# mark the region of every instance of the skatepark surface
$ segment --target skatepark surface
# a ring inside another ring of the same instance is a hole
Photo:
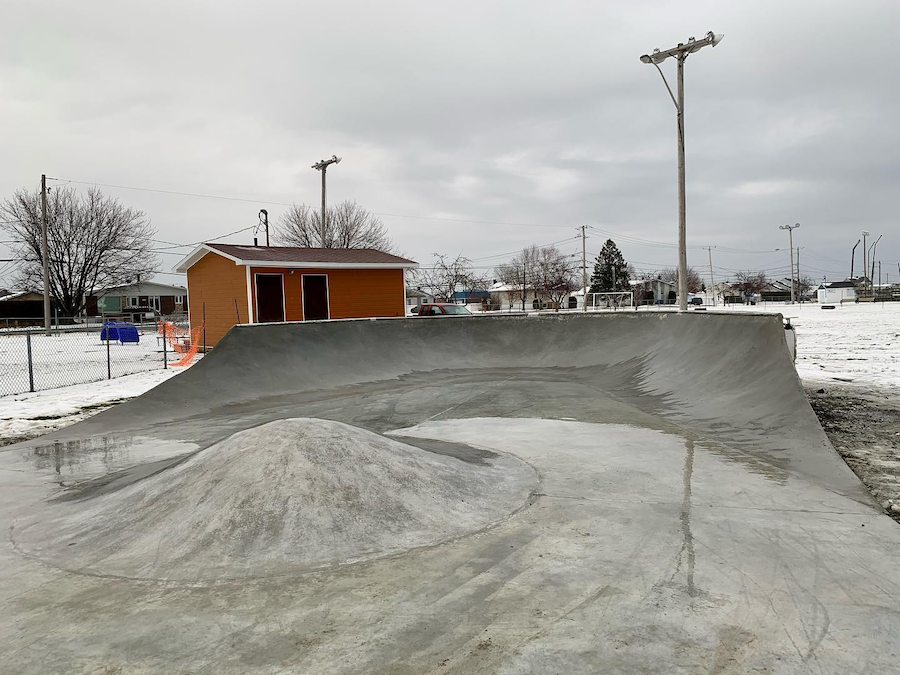
[[[0,673],[897,673],[900,665],[900,531],[833,450],[810,408],[792,365],[778,315],[620,312],[591,314],[336,321],[235,327],[199,364],[140,397],[66,429],[0,450],[0,524],[8,534],[0,555]]]

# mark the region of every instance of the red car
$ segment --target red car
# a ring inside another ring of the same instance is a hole
[[[426,303],[419,306],[412,311],[413,316],[435,316],[458,315],[472,315],[465,306],[451,303]]]

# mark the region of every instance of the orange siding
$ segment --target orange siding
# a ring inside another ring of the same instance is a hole
[[[247,323],[249,317],[247,303],[246,278],[246,267],[235,265],[233,261],[213,253],[208,253],[189,268],[187,273],[189,310],[192,328],[201,324],[203,315],[203,306],[205,302],[206,328],[206,346],[215,345],[234,324],[238,323],[235,308],[236,299],[241,323]]]
[[[256,301],[255,273],[279,273],[284,275],[285,312],[287,321],[299,321],[303,319],[301,278],[303,274],[326,274],[328,279],[330,319],[378,317],[401,317],[405,315],[405,301],[401,269],[296,269],[261,267],[251,267],[254,306]]]

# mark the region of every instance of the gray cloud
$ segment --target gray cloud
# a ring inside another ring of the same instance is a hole
[[[398,246],[423,262],[434,252],[461,252],[476,258],[572,236],[580,223],[618,234],[625,256],[648,270],[675,262],[672,248],[640,244],[633,239],[675,243],[675,113],[655,70],[637,61],[640,54],[715,28],[728,36],[719,47],[696,54],[686,64],[689,244],[746,250],[713,252],[721,273],[753,266],[786,271],[785,238],[777,225],[801,221],[797,239],[812,276],[847,274],[850,250],[862,228],[885,235],[878,249],[887,270],[900,259],[896,214],[900,135],[893,120],[900,101],[891,52],[900,6],[891,0],[716,3],[459,2],[442,5],[410,1],[381,3],[155,3],[151,5],[63,3],[6,2],[0,36],[0,122],[4,131],[0,194],[37,184],[39,175],[285,202],[317,202],[319,177],[308,165],[335,152],[346,159],[328,175],[331,199],[353,198],[380,213],[519,223],[505,226],[383,216]],[[259,205],[109,189],[105,190],[149,214],[162,239],[189,243],[253,224]],[[692,247],[688,257],[698,265],[706,262],[705,251]],[[597,251],[606,235],[595,230],[588,248]]]

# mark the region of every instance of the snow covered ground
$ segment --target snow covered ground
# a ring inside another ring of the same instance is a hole
[[[841,382],[896,391],[900,395],[900,302],[837,305],[835,310],[823,310],[819,304],[793,304],[773,303],[747,307],[733,304],[726,310],[715,310],[732,312],[749,311],[780,313],[790,318],[797,334],[797,372],[806,383]]]
[[[186,368],[169,368],[119,377],[113,379],[0,398],[0,445],[40,435],[82,420],[114,404],[139,395],[183,371]]]
[[[34,387],[36,391],[102,380],[108,377],[106,343],[100,340],[100,332],[96,330],[87,331],[82,329],[48,336],[38,333],[31,335]],[[137,344],[109,342],[110,371],[113,378],[128,374],[163,368],[162,345],[154,330],[143,331]],[[0,396],[29,392],[28,345],[25,333],[0,333]],[[169,352],[167,360],[172,361],[177,357]]]

